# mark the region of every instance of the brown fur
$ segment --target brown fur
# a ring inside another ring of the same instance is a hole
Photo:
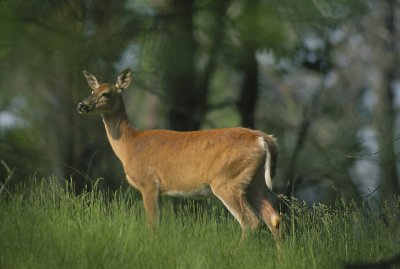
[[[271,157],[271,177],[275,173],[277,156],[277,145],[274,138],[259,131],[243,128],[232,128],[186,132],[178,132],[167,130],[152,130],[140,131],[135,129],[130,125],[120,93],[121,89],[125,88],[130,84],[131,70],[124,70],[117,80],[117,84],[99,84],[94,76],[84,72],[89,84],[93,88],[93,93],[79,104],[78,111],[82,113],[99,112],[102,116],[110,143],[115,153],[121,161],[129,183],[141,192],[149,224],[153,227],[158,221],[159,211],[158,204],[159,196],[165,194],[170,195],[191,196],[206,195],[209,190],[220,199],[240,224],[243,230],[254,229],[259,225],[258,214],[274,234],[278,234],[280,218],[273,208],[267,196],[268,189],[262,177],[255,177],[256,171],[263,170],[267,150]],[[264,139],[266,147],[260,143],[260,138]],[[101,95],[107,91],[107,98]]]

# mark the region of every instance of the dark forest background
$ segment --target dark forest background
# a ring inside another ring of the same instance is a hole
[[[128,115],[138,129],[165,128],[176,130],[192,130],[239,126],[260,129],[277,137],[280,145],[280,157],[275,185],[277,192],[296,196],[309,202],[321,201],[329,203],[341,197],[359,202],[369,199],[386,200],[399,194],[400,108],[400,25],[399,0],[368,1],[364,0],[218,0],[120,0],[116,1],[80,0],[1,0],[0,7],[0,158],[4,163],[0,168],[0,182],[3,186],[7,178],[7,167],[14,171],[6,187],[23,182],[29,185],[32,180],[54,177],[61,183],[65,180],[74,181],[78,193],[100,179],[99,183],[102,188],[116,189],[125,184],[122,168],[107,142],[100,116],[81,116],[76,111],[76,104],[91,92],[82,74],[83,69],[90,71],[102,81],[113,81],[121,70],[128,67],[133,68],[133,84],[124,94]]]

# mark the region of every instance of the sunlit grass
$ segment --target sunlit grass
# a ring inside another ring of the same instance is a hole
[[[0,197],[0,268],[340,268],[347,261],[374,261],[389,257],[400,251],[400,229],[398,224],[400,208],[398,199],[377,213],[363,207],[358,208],[339,201],[335,207],[328,207],[321,204],[310,208],[295,200],[289,201],[293,214],[286,218],[287,233],[282,242],[282,248],[279,252],[271,235],[267,230],[261,230],[249,236],[246,241],[241,242],[241,231],[236,221],[219,206],[211,206],[205,209],[190,202],[176,211],[168,200],[162,203],[162,217],[158,230],[147,231],[142,203],[131,191],[122,190],[114,193],[96,190],[76,196],[68,187],[62,188],[57,185],[43,182],[30,189],[20,188]]]

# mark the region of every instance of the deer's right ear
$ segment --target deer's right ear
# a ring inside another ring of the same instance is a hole
[[[90,88],[94,90],[98,88],[99,86],[99,84],[96,77],[85,70],[84,69],[83,74],[85,77],[89,86],[90,86]]]

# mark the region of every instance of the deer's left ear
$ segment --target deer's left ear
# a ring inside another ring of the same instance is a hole
[[[126,89],[130,84],[132,80],[132,72],[130,68],[128,68],[121,72],[119,76],[117,77],[117,81],[115,85],[117,89],[122,90],[122,89]]]

